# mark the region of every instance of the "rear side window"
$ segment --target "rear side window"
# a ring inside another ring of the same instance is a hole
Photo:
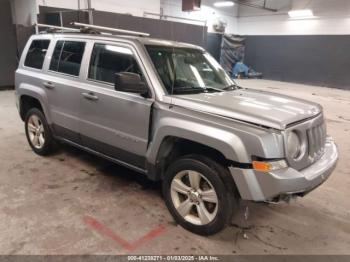
[[[59,72],[75,76],[78,76],[80,71],[81,63],[84,52],[85,46],[85,42],[67,41],[57,41],[52,57],[50,65],[50,70]]]
[[[24,64],[25,66],[34,68],[38,69],[42,69],[45,57],[48,47],[50,43],[50,40],[33,40],[27,53],[27,55]]]
[[[88,78],[109,83],[115,83],[115,74],[122,72],[129,72],[136,73],[142,76],[142,74],[137,62],[132,52],[129,48],[103,44],[95,44],[92,54],[91,59]]]

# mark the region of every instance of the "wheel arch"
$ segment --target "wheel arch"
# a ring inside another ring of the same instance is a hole
[[[158,152],[157,157],[156,163],[158,163],[163,172],[166,168],[174,159],[178,157],[191,154],[205,155],[206,156],[221,163],[226,166],[229,162],[225,156],[221,152],[216,149],[198,142],[191,140],[183,138],[172,136],[167,136],[163,140]]]
[[[204,123],[197,123],[192,121],[169,117],[158,120],[157,123],[151,145],[147,153],[147,160],[151,163],[155,164],[160,150],[164,144],[167,145],[169,141],[173,141],[174,139],[182,139],[206,146],[220,152],[225,158],[233,161],[245,163],[250,160],[244,144],[240,137],[231,131],[228,131],[220,127],[211,126]]]
[[[209,130],[209,127],[205,128],[203,127],[195,129],[206,133],[201,133],[183,129],[178,127],[172,126],[156,132],[157,141],[153,141],[150,152],[148,152],[147,159],[149,178],[153,180],[161,180],[166,169],[173,160],[180,156],[191,154],[196,154],[205,156],[219,162],[226,167],[235,163],[245,163],[249,159],[243,155],[247,153],[242,142],[237,136],[232,133],[226,132],[221,129]],[[208,135],[212,133],[216,135],[213,137]],[[224,138],[228,139],[225,142]],[[219,139],[220,136],[223,139]]]
[[[24,120],[25,118],[26,112],[32,108],[37,108],[42,111],[45,116],[48,123],[50,124],[51,122],[49,111],[46,105],[45,101],[47,101],[47,97],[45,91],[42,89],[38,87],[32,85],[22,84],[18,89],[19,112],[20,114],[21,119]]]
[[[20,115],[22,120],[24,121],[27,113],[31,108],[36,108],[43,112],[43,108],[41,103],[38,99],[28,95],[22,95],[20,98]]]

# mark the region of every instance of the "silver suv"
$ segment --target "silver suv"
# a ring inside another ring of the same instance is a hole
[[[320,105],[296,98],[238,87],[211,56],[200,47],[187,44],[136,36],[121,36],[91,33],[56,33],[32,35],[25,48],[16,75],[16,88],[17,104],[21,118],[25,123],[25,131],[29,144],[36,154],[45,155],[51,153],[59,140],[132,169],[155,181],[161,180],[165,202],[174,219],[183,227],[197,234],[210,235],[223,229],[237,209],[238,199],[257,201],[279,201],[298,196],[303,196],[320,185],[328,178],[335,167],[338,155],[335,143],[327,136],[323,113]]]

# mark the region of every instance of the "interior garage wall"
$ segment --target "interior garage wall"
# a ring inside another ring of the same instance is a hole
[[[94,24],[110,27],[120,28],[128,30],[132,30],[150,33],[152,37],[185,42],[202,46],[205,48],[207,44],[207,27],[195,25],[176,22],[154,19],[134,16],[123,14],[114,13],[94,10],[93,13]],[[59,8],[40,6],[39,22],[50,24],[59,25],[60,22],[58,14],[54,11],[61,11],[64,9]],[[71,10],[72,12],[63,12],[62,15],[63,25],[68,27],[70,22],[75,21],[80,17],[80,21],[87,23],[87,18],[81,15],[79,16],[77,10]]]
[[[37,21],[37,15],[36,0],[11,0],[12,10],[12,18],[16,28],[17,50],[18,56],[20,56],[22,52],[28,39],[35,31],[32,25]]]
[[[263,73],[265,79],[277,80],[347,89],[350,89],[350,74],[346,71],[350,64],[350,55],[347,51],[350,41],[350,1],[346,0],[267,0],[267,7],[279,9],[276,13],[240,6],[238,12],[238,33],[246,36],[246,53],[245,62],[254,69]],[[288,10],[311,9],[316,17],[305,19],[289,19]]]
[[[237,32],[237,5],[227,8],[217,8],[213,6],[213,0],[202,0],[201,11],[185,12],[182,11],[182,0],[139,0],[135,1],[125,0],[91,0],[92,8],[97,11],[112,12],[112,13],[127,14],[140,17],[159,19],[160,13],[163,15],[162,19],[165,20],[203,26],[205,23],[209,32],[213,32],[213,25],[217,20],[219,18],[227,23],[226,33],[232,34]],[[80,2],[80,9],[87,9],[87,0],[72,0],[68,1],[56,0],[36,0],[37,7],[42,6],[70,9],[78,9],[78,2]]]
[[[207,40],[207,44],[206,49],[219,63],[220,59],[222,46],[222,40],[223,36],[222,34],[212,33],[208,33]]]
[[[16,57],[16,40],[15,27],[12,22],[12,17],[11,6],[9,0],[0,0],[0,32],[4,38],[0,42],[0,88],[8,87],[13,85],[14,81],[14,72],[16,69],[17,62]]]
[[[190,24],[147,18],[133,16],[99,11],[94,11],[94,24],[110,27],[123,28],[121,29],[140,31],[149,33],[151,37],[190,43],[192,44],[199,45],[205,48],[207,41],[207,27]]]
[[[159,13],[160,7],[160,0],[139,0],[135,1],[131,0],[91,0],[92,6],[93,9],[101,11],[113,12],[115,13],[130,14],[136,16],[143,16],[144,12],[154,12]],[[70,9],[78,9],[78,0],[64,0],[66,1],[58,0],[37,0],[37,6],[45,6]],[[80,0],[80,9],[88,9],[87,0]]]
[[[350,75],[348,71],[350,67],[350,52],[345,51],[349,49],[350,35],[322,35],[302,36],[246,36],[246,46],[245,63],[253,68],[257,71],[262,72],[265,79],[275,80],[316,85],[346,89],[350,90]]]
[[[350,0],[267,0],[267,6],[279,10],[275,13],[243,6],[239,6],[238,13],[238,33],[242,35],[343,35],[350,34]],[[288,10],[295,10],[298,9],[311,9],[313,12],[315,17],[311,19],[290,19],[288,15]]]
[[[237,33],[237,13],[238,7],[235,5],[231,7],[219,8],[214,7],[213,4],[216,1],[210,0],[201,0],[201,10],[197,11],[187,12],[182,11],[182,0],[160,0],[161,4],[161,8],[165,17],[168,16],[172,16],[187,19],[192,19],[200,21],[204,21],[208,27],[208,32],[213,33],[215,32],[213,25],[215,23],[219,20],[226,22],[227,24],[225,32],[228,34],[233,34]],[[194,24],[203,25],[203,22],[199,22],[188,20],[184,22]],[[167,18],[165,19],[176,21],[181,21],[181,19]]]

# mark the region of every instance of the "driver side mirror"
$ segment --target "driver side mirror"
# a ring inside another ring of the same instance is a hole
[[[115,90],[118,91],[124,92],[137,93],[146,98],[150,97],[149,96],[149,91],[147,86],[145,82],[143,81],[142,80],[140,75],[135,73],[129,72],[121,72],[115,74]]]

